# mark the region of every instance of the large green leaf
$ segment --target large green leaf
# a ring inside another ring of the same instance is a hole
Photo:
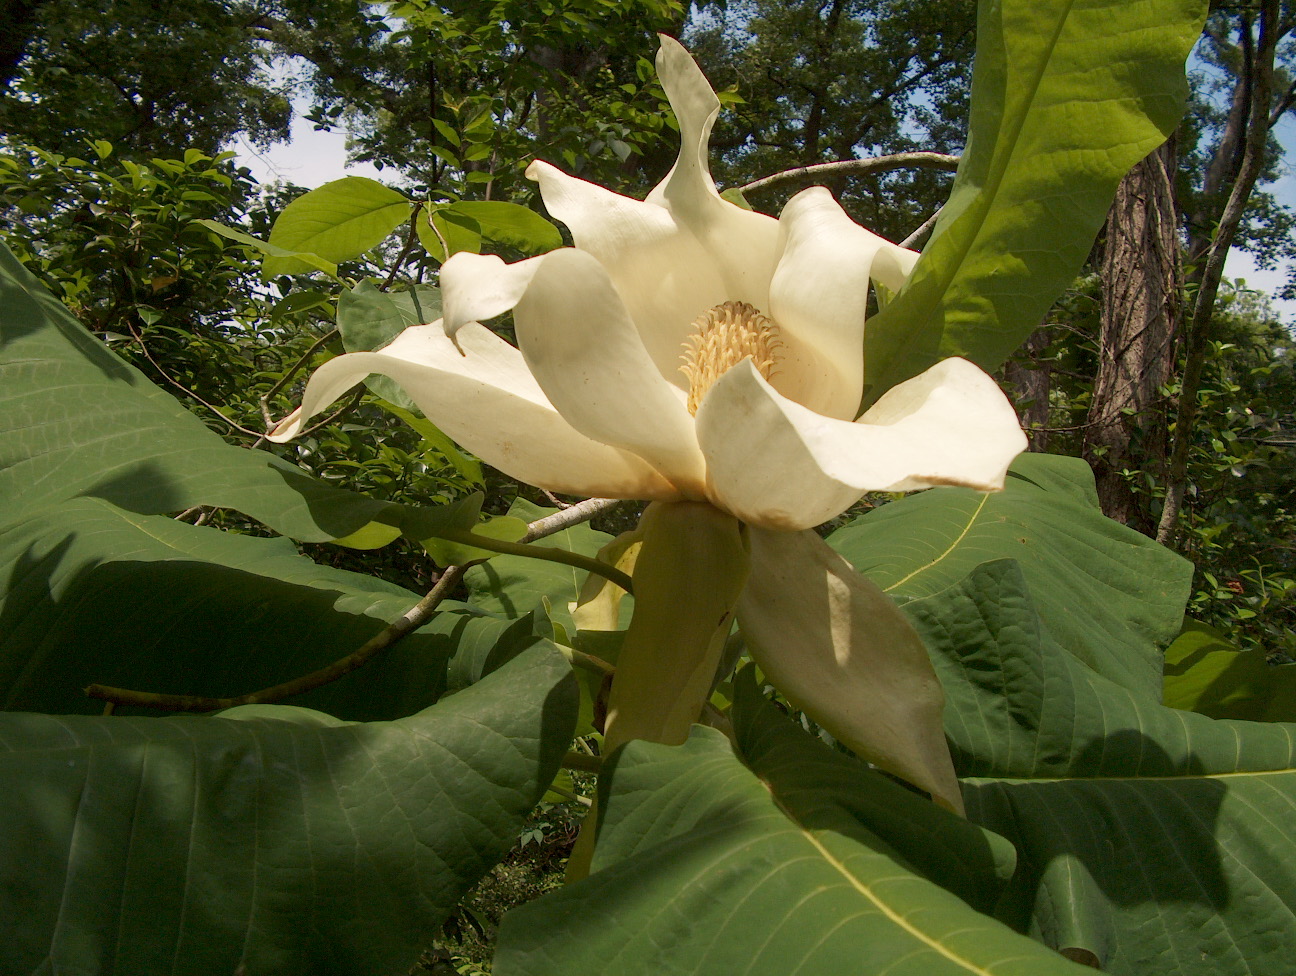
[[[599,793],[603,817],[592,876],[509,914],[504,920],[494,969],[501,976],[581,976],[613,972],[627,976],[730,973],[782,976],[793,973],[920,974],[1063,974],[1083,971],[1050,950],[1011,931],[924,876],[933,871],[978,907],[990,909],[1012,863],[1012,851],[999,839],[928,803],[855,760],[834,753],[767,707],[737,712],[742,759],[721,733],[697,727],[685,745],[675,748],[635,741],[616,754]]]
[[[1164,701],[1166,705],[1202,713],[1217,718],[1296,722],[1296,664],[1270,665],[1265,654],[1258,650],[1241,650],[1208,625],[1187,620],[1183,631],[1165,651]]]
[[[1224,721],[1163,706],[1100,676],[1052,638],[1041,622],[1019,564],[1001,559],[982,565],[957,585],[904,607],[931,650],[948,696],[946,727],[965,790],[969,818],[1009,838],[1019,850],[1019,869],[997,915],[1055,946],[1070,948],[1096,961],[1106,973],[1243,973],[1285,976],[1296,956],[1296,840],[1288,826],[1296,816],[1296,725]]]
[[[262,706],[236,720],[213,718],[52,717],[16,714],[0,715],[0,785],[7,800],[0,811],[4,884],[0,884],[0,971],[7,973],[89,973],[134,976],[230,973],[393,976],[407,971],[460,898],[515,841],[525,817],[552,779],[569,739],[575,712],[575,686],[565,660],[551,648],[536,648],[464,692],[408,718],[386,723],[341,724],[300,709]]]
[[[375,522],[383,525],[379,541],[390,541],[403,527],[413,539],[428,538],[442,525],[471,526],[476,510],[454,508],[416,510],[371,499],[322,484],[290,464],[266,452],[233,447],[86,332],[4,247],[0,251],[0,520],[14,520],[26,511],[78,496],[100,497],[135,513],[150,514],[178,511],[198,504],[234,508],[291,537],[305,541],[324,541],[351,536]]]
[[[100,499],[84,498],[45,508],[0,530],[0,707],[63,713],[98,711],[101,704],[83,696],[83,687],[95,683],[161,693],[227,697],[256,691],[305,674],[352,653],[417,602],[419,596],[380,580],[318,565],[299,554],[288,540],[247,537],[121,509]],[[514,624],[459,604],[445,604],[433,620],[352,674],[295,700],[346,718],[383,719],[409,714],[434,702],[447,687],[460,687],[538,638]]]
[[[1101,515],[1089,467],[1079,459],[1025,453],[1013,465],[1004,492],[991,494],[943,486],[884,505],[833,534],[828,541],[858,569],[900,602],[935,593],[961,580],[979,563],[1006,556],[1020,562],[1040,616],[1051,636],[1091,667],[1152,701],[1161,701],[1161,656],[1156,644],[1169,642],[1179,630],[1193,570],[1187,561],[1138,533]]]
[[[980,5],[969,136],[950,197],[934,233],[905,287],[869,325],[866,335],[867,402],[946,356],[964,356],[989,369],[996,368],[1041,321],[1045,312],[1082,266],[1124,173],[1167,137],[1179,122],[1185,102],[1184,60],[1202,30],[1207,0],[985,0]]]
[[[326,184],[299,197],[284,208],[272,227],[269,244],[289,251],[308,252],[333,263],[354,259],[380,243],[411,216],[412,203],[404,194],[365,177],[349,176]],[[267,257],[263,263],[263,275],[269,276],[307,271],[311,268],[297,257]]]
[[[563,246],[562,235],[556,226],[534,211],[520,205],[498,201],[461,201],[451,205],[446,212],[467,217],[476,222],[482,236],[490,240],[511,245],[526,253],[539,253]]]

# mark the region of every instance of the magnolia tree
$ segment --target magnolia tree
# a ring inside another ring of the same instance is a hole
[[[1192,570],[1182,558],[1100,515],[1087,467],[1075,459],[1028,454],[1012,408],[990,376],[1079,270],[1122,175],[1175,128],[1184,103],[1183,63],[1206,13],[1202,0],[984,0],[980,13],[969,139],[949,200],[921,256],[856,226],[822,187],[795,195],[776,221],[716,192],[706,143],[720,103],[685,49],[663,37],[656,67],[680,128],[679,159],[645,201],[630,200],[537,161],[526,171],[575,246],[533,212],[499,202],[428,203],[355,177],[316,190],[287,208],[266,243],[211,226],[264,252],[267,271],[336,270],[404,226],[444,261],[439,286],[394,293],[347,281],[337,318],[349,351],[316,369],[295,412],[267,433],[288,442],[349,389],[367,383],[430,439],[446,437],[521,482],[594,499],[554,512],[519,503],[509,517],[481,520],[479,498],[432,510],[380,502],[324,484],[271,453],[230,447],[89,336],[11,257],[3,256],[0,557],[8,570],[0,627],[4,882],[0,889],[0,959],[4,973],[405,973],[462,897],[506,851],[564,767],[598,771],[598,787],[562,888],[508,914],[499,934],[497,974],[838,973],[1289,972],[1296,955],[1296,861],[1288,823],[1296,806],[1293,726],[1220,720],[1162,705],[1162,648],[1179,634]],[[428,595],[311,563],[288,540],[375,548],[402,536],[423,544],[443,569]],[[281,537],[237,536],[169,517],[197,505],[235,508]],[[649,501],[638,527],[614,539],[582,524],[607,498]],[[814,530],[870,491],[912,492],[824,536]],[[478,251],[485,240],[544,252],[512,264]],[[510,311],[516,346],[482,323]]]

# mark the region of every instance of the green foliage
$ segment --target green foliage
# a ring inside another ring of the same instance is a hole
[[[1188,562],[1136,532],[1101,516],[1088,466],[1081,460],[1028,453],[1015,460],[1003,493],[987,494],[959,488],[924,492],[885,505],[830,535],[828,542],[901,604],[947,589],[985,561],[1008,557],[1019,563],[1037,606],[1045,613],[1052,636],[1095,671],[1152,701],[1159,700],[1161,661],[1157,646],[1171,640],[1178,630],[1192,570]],[[1096,605],[1112,611],[1095,616],[1087,611]]]
[[[923,869],[936,868],[988,904],[998,877],[994,854],[1011,859],[1011,853],[978,830],[812,740],[767,708],[737,712],[741,758],[721,733],[700,728],[678,749],[635,741],[620,751],[600,800],[604,814],[594,875],[505,916],[494,972],[502,976],[600,973],[612,968],[628,974],[838,972],[1076,974],[1083,970],[989,918],[955,895],[923,880]],[[617,923],[578,928],[566,922],[591,904]]]
[[[375,522],[389,527],[384,544],[404,529],[413,540],[430,536],[438,522],[462,523],[461,515],[407,509],[320,484],[271,454],[233,448],[86,333],[7,251],[0,252],[0,289],[6,314],[0,399],[14,420],[0,435],[0,491],[7,500],[4,518],[10,522],[23,514],[75,497],[99,497],[141,514],[176,512],[199,504],[234,508],[291,537],[311,542],[347,537]],[[41,484],[40,494],[22,490],[30,484]]]
[[[1200,31],[1205,5],[1197,0],[1166,0],[1124,5],[1077,5],[1067,1],[1008,0],[981,5],[968,142],[950,197],[917,266],[897,296],[871,322],[866,335],[867,403],[941,358],[963,356],[990,370],[998,366],[1034,328],[1082,265],[1125,171],[1164,140],[1180,120],[1186,93],[1182,65]]]
[[[7,85],[0,85],[0,130],[15,142],[30,142],[65,154],[81,152],[90,139],[107,139],[139,161],[184,145],[213,155],[238,132],[263,145],[287,135],[291,107],[283,85],[270,79],[258,24],[283,4],[238,1],[194,0],[183,5],[159,4],[146,0],[47,0],[5,5],[6,31],[12,31],[4,50],[16,63],[0,63]]]
[[[754,0],[692,18],[684,39],[717,86],[735,89],[719,93],[725,105],[712,142],[719,152],[711,167],[719,183],[733,187],[797,166],[916,150],[958,153],[963,147],[976,7],[961,0],[925,0],[921,4],[894,0],[838,0],[828,4],[807,0]],[[901,240],[920,225],[948,195],[949,176],[932,170],[907,169],[863,178],[819,177],[752,192],[752,200],[762,212],[776,213],[792,192],[815,182],[828,185],[846,209],[861,224],[890,239]]]
[[[215,718],[56,717],[12,714],[0,717],[0,779],[10,800],[1,816],[6,835],[22,842],[6,845],[5,874],[41,879],[36,887],[8,885],[0,895],[0,963],[7,972],[32,972],[43,966],[89,972],[200,974],[237,971],[310,974],[405,971],[466,890],[513,844],[526,816],[551,780],[571,731],[575,690],[569,669],[553,649],[536,648],[456,696],[399,721],[351,724],[286,706],[237,709]]]
[[[1169,706],[1197,712],[1216,718],[1296,722],[1296,664],[1271,665],[1263,653],[1255,650],[1241,650],[1208,625],[1188,619],[1181,634],[1165,651],[1164,701]]]

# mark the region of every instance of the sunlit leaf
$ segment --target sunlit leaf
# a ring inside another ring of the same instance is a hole
[[[980,4],[969,135],[950,198],[914,272],[895,300],[870,322],[866,335],[867,402],[944,357],[963,356],[988,369],[996,368],[1035,327],[1084,262],[1122,176],[1176,128],[1186,104],[1185,59],[1200,34],[1207,7],[1206,0],[1002,0]]]
[[[349,176],[326,184],[301,196],[285,207],[272,227],[269,243],[296,252],[312,252],[329,261],[338,262],[354,259],[383,241],[410,216],[411,202],[405,195],[368,178]],[[263,276],[270,277],[307,270],[297,258],[266,258],[263,264]]]

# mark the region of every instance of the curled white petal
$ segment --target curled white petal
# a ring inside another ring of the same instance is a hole
[[[713,387],[697,412],[698,440],[708,465],[708,495],[716,505],[753,525],[789,530],[811,528],[837,515],[867,491],[908,491],[947,483],[985,490],[1001,490],[1009,463],[1027,445],[1012,407],[991,377],[966,360],[950,358],[892,389],[854,424],[822,416],[779,394],[747,361],[729,370]]]
[[[381,352],[348,354],[329,361],[312,374],[300,408],[274,429],[269,439],[281,443],[299,434],[306,421],[371,374],[388,375],[403,387],[427,417],[453,439],[492,466],[517,479],[557,492],[677,501],[681,494],[642,458],[583,436],[552,407],[530,374],[519,351],[477,323],[464,325],[453,342],[439,323],[408,328]]]
[[[863,358],[861,354],[870,281],[880,269],[888,287],[895,288],[895,274],[901,264],[912,265],[918,254],[896,246],[854,223],[825,187],[811,187],[795,195],[786,205],[779,220],[780,256],[770,287],[770,313],[779,326],[784,351],[772,383],[782,394],[817,412],[842,420],[852,420],[858,409],[863,383]]]
[[[638,454],[689,497],[702,498],[705,471],[692,420],[682,391],[665,380],[650,357],[613,283],[596,258],[581,251],[564,249],[542,256],[526,291],[514,311],[520,349],[531,372],[555,408],[577,429],[588,437]]]
[[[685,382],[678,370],[680,352],[697,315],[728,298],[724,278],[716,258],[663,207],[631,199],[566,174],[546,163],[536,161],[527,170],[528,177],[538,182],[546,207],[552,216],[566,224],[579,248],[597,258],[612,280],[640,334],[643,343],[665,379],[679,387]]]
[[[440,280],[442,293],[443,327],[447,335],[453,336],[466,324],[484,321],[514,308],[527,288],[542,256],[508,264],[496,255],[485,255],[468,252],[457,252],[442,265]]]

